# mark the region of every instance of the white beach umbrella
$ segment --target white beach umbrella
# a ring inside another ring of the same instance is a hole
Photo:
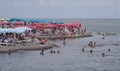
[[[28,30],[33,30],[31,28],[27,27],[18,27],[14,29],[15,31],[15,33],[22,33]]]
[[[14,29],[10,28],[0,28],[0,33],[14,33]]]

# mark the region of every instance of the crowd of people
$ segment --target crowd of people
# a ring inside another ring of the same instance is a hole
[[[85,52],[86,47],[88,46],[90,49],[90,53],[93,53],[94,52],[94,48],[96,48],[97,43],[95,41],[90,41],[87,46],[86,44],[84,47],[82,47],[81,51],[84,52]],[[108,36],[108,33],[103,34],[105,33],[101,34],[100,32],[96,32],[99,34],[97,35],[102,35],[102,38],[101,39],[105,40],[105,37]],[[106,57],[104,56],[106,55],[104,51],[101,55],[102,57]],[[107,51],[110,52],[111,50],[112,49],[108,48]],[[117,42],[115,45],[118,46]]]

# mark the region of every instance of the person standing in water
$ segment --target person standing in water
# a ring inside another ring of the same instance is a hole
[[[102,53],[102,57],[105,57],[105,53]]]
[[[60,50],[57,50],[58,55],[60,52]]]
[[[82,52],[86,51],[84,50],[86,49],[82,48]]]
[[[63,41],[64,46],[66,43],[66,38],[64,36]]]
[[[44,50],[42,49],[40,53],[42,55],[44,55]]]
[[[7,55],[11,54],[11,50],[9,49],[7,53],[9,54]]]

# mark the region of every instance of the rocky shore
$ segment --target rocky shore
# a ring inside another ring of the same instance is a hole
[[[49,42],[48,44],[48,42],[44,44],[37,43],[33,42],[28,42],[30,43],[22,43],[8,46],[2,45],[0,45],[0,53],[8,53],[8,51],[13,52],[15,52],[19,50],[37,50],[46,49],[50,49],[54,47],[60,47],[57,45]],[[87,33],[83,35],[69,36],[37,36],[38,39],[43,39],[47,37],[50,41],[51,38],[52,40],[57,39],[61,39],[62,37],[69,38],[76,38],[89,37],[93,36],[92,33]]]
[[[43,39],[47,38],[52,40],[56,39],[60,39],[64,37],[65,38],[78,38],[89,37],[93,36],[92,32],[87,32],[89,33],[83,34],[85,35],[81,34],[71,36],[65,35],[53,35],[47,36],[49,35],[43,36],[37,36],[38,39]]]
[[[0,45],[0,53],[8,53],[8,51],[13,52],[15,52],[19,50],[37,50],[46,49],[50,49],[54,47],[59,47],[57,45],[50,43],[41,44],[39,43],[22,43],[20,44],[16,44],[15,46],[11,45],[11,46]]]

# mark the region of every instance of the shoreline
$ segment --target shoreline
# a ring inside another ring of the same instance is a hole
[[[15,46],[11,45],[13,46],[8,46],[0,45],[0,53],[8,53],[9,49],[11,53],[12,52],[15,52],[21,50],[39,50],[46,49],[50,49],[54,47],[60,47],[54,43],[55,44],[51,43],[48,43],[48,42],[44,44],[37,43],[33,42],[35,43],[31,42],[30,42],[28,43],[15,44]],[[91,33],[87,33],[83,35],[73,36],[64,36],[64,37],[68,39],[69,38],[78,38],[89,37],[93,36]],[[48,39],[50,40],[61,39],[63,36],[47,36]],[[46,36],[41,36],[36,38],[41,39],[42,39],[46,38]]]
[[[53,36],[54,35],[48,36],[37,36],[38,39],[47,39],[45,38],[52,40],[65,38],[69,39],[70,38],[78,38],[89,37],[93,36],[92,32],[88,32],[90,33],[83,34],[85,35],[79,34],[76,36],[77,35],[69,36],[68,35],[66,36],[67,35],[63,36],[59,35]]]
[[[44,44],[34,43],[26,43],[24,44],[17,44],[14,46],[6,46],[0,45],[0,53],[8,53],[9,49],[11,53],[12,52],[16,52],[20,50],[27,50],[25,51],[30,50],[28,51],[33,50],[40,50],[44,49],[44,50],[53,48],[54,47],[60,47],[52,43],[46,43],[43,45]]]

